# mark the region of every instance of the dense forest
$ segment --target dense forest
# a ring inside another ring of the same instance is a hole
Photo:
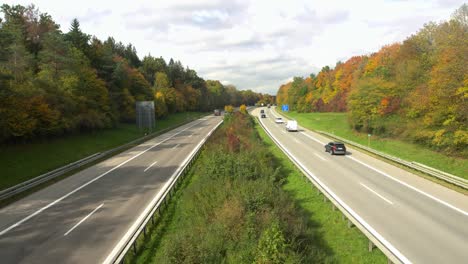
[[[428,23],[419,31],[402,42],[386,46],[371,55],[355,56],[343,63],[338,61],[334,69],[326,66],[316,75],[312,73],[308,78],[295,77],[292,82],[281,86],[277,93],[277,104],[289,104],[290,109],[300,112],[347,112],[351,126],[358,131],[405,139],[451,153],[457,153],[467,157],[468,140],[468,5],[464,4],[454,13],[449,21],[438,23]]]
[[[63,34],[50,15],[41,12],[34,6],[25,7],[20,5],[10,6],[5,4],[1,6],[0,25],[0,142],[8,142],[96,129],[112,127],[119,122],[133,122],[135,118],[135,101],[144,100],[155,100],[156,118],[162,118],[171,113],[187,111],[210,111],[228,104],[235,105],[245,104],[251,105],[262,99],[264,95],[255,93],[250,90],[239,91],[232,85],[225,86],[216,80],[205,80],[198,76],[195,70],[183,66],[180,61],[171,60],[167,63],[162,57],[145,56],[141,61],[133,44],[124,45],[111,37],[103,41],[82,31],[78,20],[72,20],[69,32]]]

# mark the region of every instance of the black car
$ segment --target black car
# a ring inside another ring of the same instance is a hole
[[[262,110],[261,108],[260,113],[263,114],[264,112],[263,108]]]
[[[329,152],[332,155],[337,154],[341,154],[345,155],[346,153],[346,148],[344,144],[345,143],[339,142],[330,142],[326,145],[325,146],[325,152]]]
[[[261,115],[261,118],[266,118],[266,116],[263,112]]]

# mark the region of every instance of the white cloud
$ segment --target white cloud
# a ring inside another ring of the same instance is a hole
[[[295,76],[307,76],[327,65],[334,66],[337,61],[343,61],[355,55],[368,54],[376,51],[384,45],[403,40],[421,28],[425,22],[446,20],[455,9],[462,5],[465,1],[449,0],[416,0],[412,1],[394,0],[345,1],[333,0],[322,1],[316,0],[273,0],[257,1],[189,0],[97,1],[93,0],[67,1],[37,0],[33,2],[43,12],[48,12],[59,25],[63,31],[67,33],[71,20],[75,17],[79,19],[84,32],[95,35],[102,40],[112,35],[116,40],[132,44],[136,47],[140,57],[150,53],[154,56],[162,56],[168,60],[171,56],[194,69],[204,78],[221,80],[224,84],[233,84],[242,89],[248,89],[275,94],[279,86]],[[5,0],[5,4],[17,4],[28,5],[30,2]]]

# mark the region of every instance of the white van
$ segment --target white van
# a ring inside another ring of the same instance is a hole
[[[297,121],[293,120],[288,120],[286,126],[286,130],[290,132],[291,131],[298,131],[298,126]]]

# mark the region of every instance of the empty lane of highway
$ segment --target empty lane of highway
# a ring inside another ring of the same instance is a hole
[[[159,136],[129,150],[80,172],[12,204],[0,210],[0,257],[3,263],[98,263],[104,261],[151,201],[158,194],[187,157],[195,148],[221,121],[221,117],[210,116],[202,118]]]

